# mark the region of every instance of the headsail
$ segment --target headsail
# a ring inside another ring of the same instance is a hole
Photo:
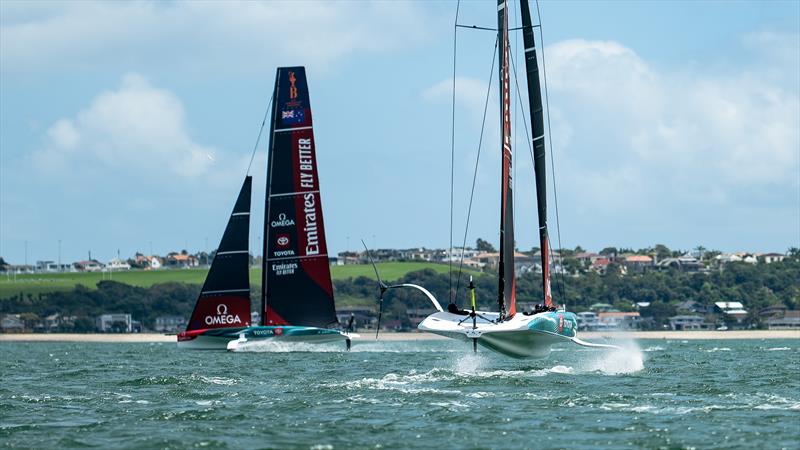
[[[533,29],[531,19],[528,0],[521,0],[521,10],[528,91],[528,97],[531,114],[531,126],[533,133],[532,139],[534,158],[534,166],[537,197],[541,260],[543,280],[544,302],[545,306],[552,306],[552,298],[550,286],[549,253],[549,245],[547,225],[546,164],[543,108]]]
[[[271,126],[267,181],[266,216],[264,227],[264,260],[262,280],[263,325],[297,325],[323,327],[337,322],[324,229],[309,95],[304,67],[286,67],[277,70]]]
[[[512,317],[516,312],[515,297],[513,207],[512,151],[511,144],[511,128],[509,54],[508,23],[508,5],[507,0],[498,0],[498,29],[500,34],[498,50],[499,54],[500,85],[501,89],[502,144],[501,209],[499,275],[499,302],[501,317]]]
[[[196,304],[187,327],[187,331],[214,328],[245,327],[250,325],[249,246],[249,223],[252,177],[247,176],[242,187]]]

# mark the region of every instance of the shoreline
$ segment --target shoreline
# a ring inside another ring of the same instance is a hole
[[[597,340],[631,340],[727,340],[800,339],[800,330],[732,330],[730,331],[642,331],[620,332],[580,332],[578,336],[582,339]],[[176,343],[176,335],[170,335],[155,333],[106,334],[102,333],[83,334],[65,333],[21,333],[17,334],[0,334],[0,343],[7,342],[83,342],[106,343]],[[443,340],[447,338],[428,333],[416,332],[382,332],[379,336],[379,341],[395,342],[400,341],[412,341]],[[352,338],[354,342],[362,342],[375,341],[374,330],[366,330],[359,333],[359,337]]]

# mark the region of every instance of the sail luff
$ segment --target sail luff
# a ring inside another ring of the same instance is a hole
[[[499,59],[501,102],[501,120],[502,124],[501,143],[502,148],[501,199],[500,247],[498,300],[502,317],[511,317],[516,313],[515,298],[514,255],[513,204],[512,154],[511,139],[511,115],[509,59],[508,18],[508,0],[498,0],[498,27],[501,45],[498,45]]]
[[[545,137],[543,108],[538,67],[533,29],[528,1],[521,0],[521,9],[523,32],[523,41],[525,49],[525,60],[531,123],[534,160],[534,167],[537,199],[543,290],[543,301],[545,306],[552,306],[552,296],[550,286],[549,247],[547,220],[546,169]]]
[[[267,163],[265,190],[265,212],[263,224],[262,243],[261,286],[261,295],[260,324],[265,326],[266,322],[267,290],[267,256],[269,237],[268,219],[270,216],[270,202],[273,161],[273,148],[275,124],[275,117],[277,109],[277,104],[275,100],[277,97],[280,72],[277,72],[276,76],[272,99],[272,110],[271,114]]]

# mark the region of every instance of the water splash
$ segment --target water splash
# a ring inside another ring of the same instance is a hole
[[[632,340],[620,340],[613,343],[621,348],[617,350],[600,351],[592,353],[590,358],[582,368],[582,369],[595,372],[600,372],[607,375],[615,375],[635,373],[644,369],[644,354],[636,342]]]

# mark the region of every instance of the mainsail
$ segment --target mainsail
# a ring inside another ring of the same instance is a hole
[[[498,300],[502,317],[512,317],[516,312],[515,298],[513,204],[512,154],[511,141],[510,81],[509,70],[508,8],[507,0],[498,0],[498,25],[500,44],[498,48],[501,91],[502,143],[501,210],[500,238],[499,273],[499,295]]]
[[[187,331],[214,328],[246,327],[250,325],[249,246],[249,227],[252,177],[247,176],[244,182],[213,260],[187,327]]]
[[[304,67],[286,67],[277,70],[273,105],[267,173],[266,211],[264,229],[264,258],[262,270],[262,308],[264,325],[295,325],[324,327],[337,322],[327,253],[308,88]]]
[[[550,286],[549,251],[549,245],[547,225],[546,167],[544,125],[543,108],[534,37],[528,1],[521,0],[521,11],[523,30],[523,40],[525,51],[525,58],[528,92],[528,97],[531,114],[531,127],[534,134],[532,139],[534,158],[534,167],[537,196],[539,232],[544,299],[545,306],[552,306],[552,298]]]

